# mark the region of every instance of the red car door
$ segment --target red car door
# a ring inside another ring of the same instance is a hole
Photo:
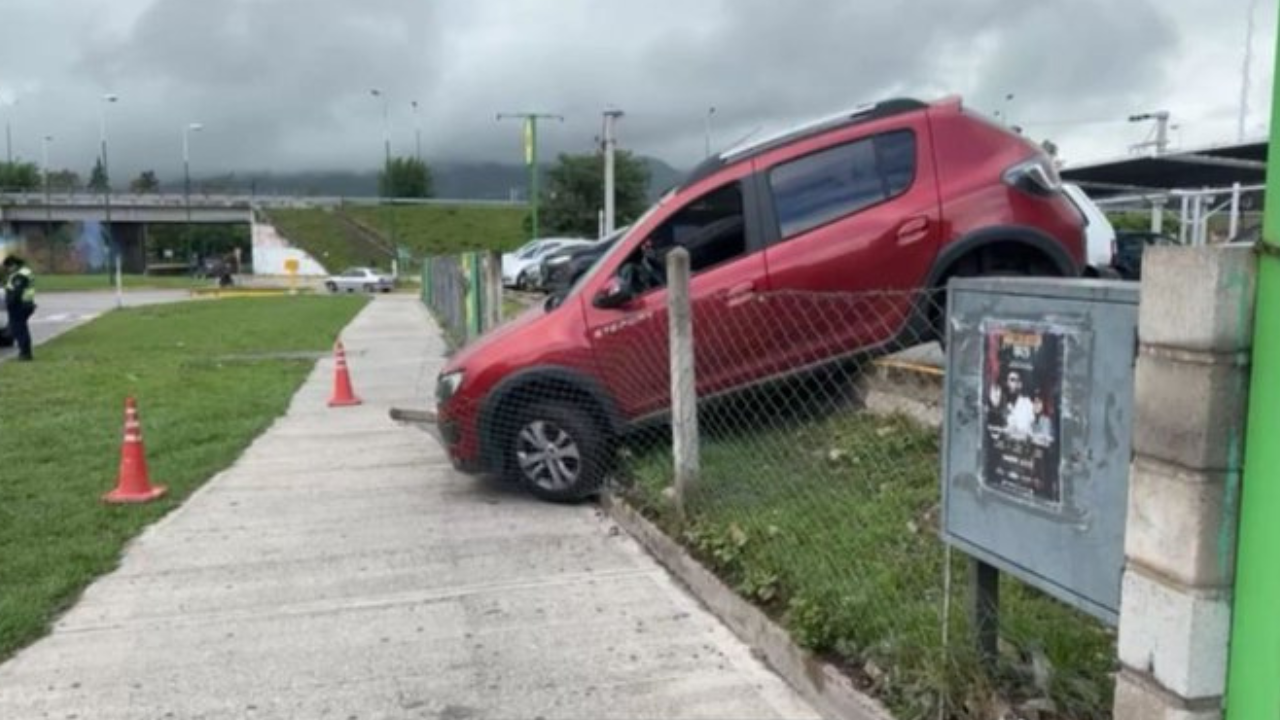
[[[789,148],[758,160],[762,193],[767,193],[762,223],[772,241],[765,254],[770,280],[769,311],[779,332],[775,335],[777,370],[791,369],[888,342],[904,327],[935,254],[941,233],[939,207],[927,121],[923,115],[905,126],[900,120],[892,129],[869,126],[822,140],[822,144]]]
[[[758,357],[761,327],[755,308],[757,295],[768,283],[758,233],[750,219],[757,216],[748,205],[749,188],[740,180],[751,170],[746,163],[741,168],[703,182],[680,194],[690,200],[672,203],[672,208],[636,229],[636,236],[664,250],[678,245],[690,250],[692,271],[690,290],[694,321],[697,385],[700,396],[733,386],[752,374],[751,365]],[[601,378],[623,414],[633,419],[664,411],[670,407],[669,330],[666,290],[664,286],[648,290],[618,309],[597,308],[588,295],[585,303],[586,325]],[[634,250],[619,252],[614,268],[603,268],[595,286],[583,289],[592,294],[619,275],[623,267],[639,259],[642,242],[636,241]]]

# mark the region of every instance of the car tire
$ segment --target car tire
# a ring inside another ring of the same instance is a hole
[[[516,284],[516,289],[527,293],[530,289],[531,282],[527,272],[523,272],[517,277]]]
[[[329,281],[324,284],[329,293],[338,293],[338,288],[337,284],[331,281]]]
[[[508,440],[506,463],[508,476],[526,487],[535,496],[546,501],[567,503],[580,501],[597,493],[601,487],[607,471],[608,440],[596,422],[579,407],[561,403],[533,403],[519,412],[515,431]]]

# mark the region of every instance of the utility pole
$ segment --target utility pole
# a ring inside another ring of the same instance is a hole
[[[1250,0],[1247,12],[1247,24],[1245,48],[1241,79],[1241,90],[1237,134],[1238,143],[1244,143],[1247,117],[1249,112],[1248,103],[1250,84],[1250,76],[1253,52],[1254,18],[1257,0]]]
[[[529,112],[518,112],[514,113],[500,113],[496,116],[498,121],[509,119],[519,119],[524,121],[524,136],[525,160],[530,172],[529,186],[531,215],[531,239],[536,239],[540,236],[538,211],[539,199],[538,194],[537,129],[538,121],[542,119],[553,119],[564,123],[564,117],[556,114]]]
[[[1154,141],[1148,141],[1134,145],[1132,150],[1139,150],[1149,147],[1154,147],[1156,156],[1163,155],[1167,152],[1169,141],[1169,128],[1170,112],[1166,110],[1132,115],[1127,119],[1131,122],[1140,122],[1148,120],[1156,120],[1156,136]]]
[[[616,122],[625,114],[620,110],[615,109],[605,111],[604,116],[604,231],[602,237],[613,233],[616,221],[615,152],[617,140],[616,135]]]

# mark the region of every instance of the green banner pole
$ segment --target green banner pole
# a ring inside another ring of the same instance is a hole
[[[1275,441],[1280,433],[1280,330],[1280,302],[1280,175],[1269,171],[1280,167],[1280,124],[1276,123],[1280,97],[1280,71],[1273,76],[1272,110],[1262,238],[1259,242],[1257,288],[1254,322],[1253,350],[1238,534],[1236,575],[1226,708],[1227,720],[1256,720],[1280,718],[1280,565],[1276,560],[1280,547],[1280,442]]]

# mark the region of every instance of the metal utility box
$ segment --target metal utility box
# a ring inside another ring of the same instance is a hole
[[[945,541],[975,557],[1113,625],[1118,617],[1124,554],[1139,289],[1132,283],[1072,279],[987,278],[954,280],[949,289],[942,531]]]

